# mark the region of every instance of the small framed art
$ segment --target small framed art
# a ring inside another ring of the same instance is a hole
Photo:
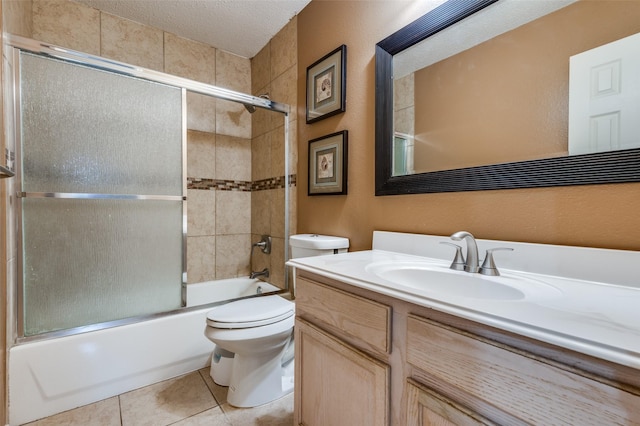
[[[347,195],[347,163],[348,131],[345,130],[315,139],[309,141],[309,160],[308,195]]]
[[[346,45],[342,45],[307,68],[307,90],[306,123],[312,123],[345,111],[346,87]]]

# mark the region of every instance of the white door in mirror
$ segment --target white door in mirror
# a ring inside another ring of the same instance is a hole
[[[637,136],[640,132],[640,66],[640,33],[616,41],[570,57],[569,135],[569,154],[571,155],[636,148],[640,147],[640,140]]]

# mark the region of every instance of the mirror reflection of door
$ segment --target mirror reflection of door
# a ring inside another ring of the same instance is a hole
[[[640,147],[640,46],[640,33],[633,35],[570,57],[569,135],[569,155],[627,149]]]

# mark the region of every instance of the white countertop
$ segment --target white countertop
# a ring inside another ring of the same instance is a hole
[[[302,258],[288,260],[287,265],[338,280],[348,284],[467,319],[634,368],[640,369],[640,288],[631,286],[560,277],[500,268],[501,275],[506,278],[511,276],[524,278],[524,285],[530,285],[531,280],[540,280],[551,287],[552,291],[532,292],[533,296],[515,300],[501,300],[474,298],[442,294],[433,294],[396,284],[368,271],[367,265],[386,262],[427,262],[447,268],[450,262],[442,259],[375,249],[335,255]]]

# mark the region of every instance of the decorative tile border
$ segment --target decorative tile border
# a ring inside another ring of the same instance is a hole
[[[239,191],[246,192],[259,191],[273,189],[283,189],[287,184],[295,188],[297,181],[297,175],[294,174],[287,177],[283,176],[260,180],[252,182],[248,181],[223,180],[217,179],[195,178],[187,177],[187,189],[204,190]]]

